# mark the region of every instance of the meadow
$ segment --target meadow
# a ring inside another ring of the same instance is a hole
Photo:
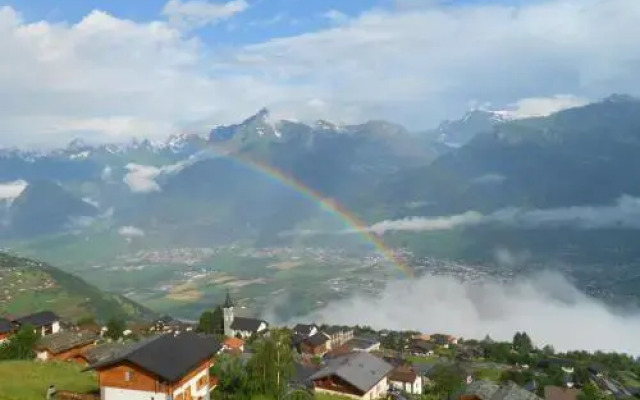
[[[0,400],[44,400],[48,386],[52,384],[59,390],[65,390],[82,393],[88,393],[98,389],[96,375],[91,372],[82,372],[83,367],[72,363],[58,363],[54,362],[46,363],[31,361],[2,361],[0,365]]]

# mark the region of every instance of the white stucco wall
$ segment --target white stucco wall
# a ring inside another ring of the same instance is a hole
[[[422,377],[418,376],[414,382],[412,383],[396,381],[389,381],[390,385],[398,389],[406,392],[410,394],[422,394],[423,386]]]
[[[320,393],[324,393],[346,397],[354,399],[363,400],[370,400],[385,397],[388,391],[389,387],[389,383],[386,377],[385,377],[375,386],[362,396],[358,396],[347,394],[340,392],[317,388],[316,387],[315,391]]]
[[[108,387],[102,387],[101,390],[101,400],[168,400],[170,397],[163,393],[157,393],[145,391],[141,391],[124,389]]]
[[[49,356],[49,355],[48,351],[44,350],[46,351],[38,351],[36,355],[36,358],[39,360],[44,361],[48,360]]]
[[[174,391],[174,398],[182,393],[185,393],[190,390],[193,398],[203,397],[209,394],[209,388],[208,381],[209,377],[208,370],[207,368],[200,373],[195,376],[190,380]],[[207,384],[203,386],[203,388],[197,391],[197,381],[204,376],[208,377],[207,378]]]
[[[61,331],[60,323],[57,321],[51,325],[52,331],[51,335],[57,333]],[[46,326],[45,328],[44,326],[40,328],[40,334],[41,336],[45,336],[46,334]]]

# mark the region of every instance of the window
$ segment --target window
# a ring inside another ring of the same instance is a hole
[[[129,382],[130,381],[132,380],[132,372],[130,371],[125,371],[125,381]]]
[[[205,375],[198,379],[197,386],[198,389],[201,389],[206,385],[207,381],[207,376]]]

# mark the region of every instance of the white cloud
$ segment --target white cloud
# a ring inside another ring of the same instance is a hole
[[[163,174],[171,174],[179,171],[190,163],[194,162],[199,158],[193,157],[192,159],[174,164],[159,167],[130,163],[125,166],[127,172],[122,181],[135,193],[148,193],[162,190],[156,179]]]
[[[181,28],[197,28],[231,18],[235,15],[244,11],[249,8],[249,4],[244,0],[234,0],[223,3],[200,0],[185,1],[175,0],[169,0],[165,5],[162,12],[169,20],[173,24]]]
[[[347,15],[337,10],[333,9],[330,10],[323,14],[323,16],[333,23],[337,24],[341,24],[347,22],[349,18],[348,17]]]
[[[160,191],[160,187],[155,180],[160,174],[161,170],[157,167],[141,165],[131,163],[131,164],[126,165],[127,173],[123,179],[123,182],[128,185],[131,191],[135,193],[146,193],[156,191]]]
[[[0,183],[0,200],[12,200],[18,197],[28,185],[26,181],[22,180],[16,180],[18,181]]]
[[[480,3],[471,5],[438,5],[434,3],[426,7],[405,7],[392,11],[379,9],[368,12],[332,29],[288,38],[281,38],[246,47],[239,60],[252,60],[246,66],[269,76],[276,81],[296,84],[301,92],[322,99],[332,105],[334,116],[349,118],[384,117],[419,126],[447,115],[457,116],[471,99],[503,106],[529,98],[552,98],[555,103],[567,100],[556,94],[569,93],[579,97],[599,98],[614,92],[640,93],[640,80],[633,75],[640,62],[633,54],[640,42],[640,28],[636,22],[640,14],[640,3],[633,0],[552,0],[529,2],[517,6]],[[528,100],[519,105],[528,112],[536,102],[535,112],[548,112],[549,106],[543,108],[540,101]],[[345,113],[340,110],[346,106],[354,106],[355,112]],[[616,20],[615,28],[608,21]],[[629,32],[639,33],[632,37]]]
[[[303,320],[351,325],[368,325],[378,329],[393,329],[416,330],[428,333],[447,333],[460,337],[481,339],[488,334],[494,339],[511,340],[516,331],[527,331],[539,348],[550,343],[558,350],[587,350],[620,351],[640,356],[640,343],[636,340],[640,333],[640,315],[637,311],[624,313],[610,309],[602,303],[583,294],[560,275],[555,273],[545,273],[529,278],[520,278],[514,282],[502,283],[489,281],[481,282],[465,282],[449,277],[426,276],[415,280],[389,283],[383,293],[375,296],[357,295],[347,300],[330,303],[327,307],[305,318]],[[578,330],[581,335],[567,335]]]
[[[581,229],[625,228],[640,229],[640,198],[628,196],[623,196],[613,204],[598,206],[576,206],[563,208],[535,209],[505,208],[487,215],[472,211],[457,215],[433,217],[409,217],[397,220],[387,220],[379,222],[370,226],[366,230],[380,235],[391,231],[408,231],[413,232],[447,230],[485,224],[495,224],[523,228],[571,227]],[[329,232],[321,232],[307,231],[302,234],[316,234]],[[341,233],[352,233],[358,232],[362,230],[346,230]]]
[[[495,112],[510,119],[517,119],[535,117],[544,117],[569,108],[573,108],[583,106],[589,103],[588,99],[583,98],[571,95],[558,95],[550,97],[544,97],[528,98],[519,100],[508,109]]]
[[[145,232],[141,229],[133,226],[123,226],[118,229],[118,234],[124,237],[130,238],[135,237],[141,237],[145,236]]]
[[[104,181],[109,181],[111,180],[113,171],[111,166],[108,165],[104,167],[101,173],[101,179]]]
[[[425,231],[450,230],[459,227],[479,224],[485,222],[485,217],[479,213],[471,211],[463,214],[451,216],[429,218],[423,217],[412,217],[399,220],[387,221],[383,221],[375,224],[369,227],[368,231],[381,235],[390,231],[416,231],[414,232]]]
[[[96,208],[99,208],[100,206],[99,202],[95,200],[88,197],[83,197],[82,199],[84,202],[93,206]]]
[[[472,183],[484,185],[485,184],[494,185],[503,183],[507,178],[506,176],[499,174],[486,174],[481,176],[480,176],[473,179]]]
[[[376,8],[327,29],[240,46],[224,44],[224,36],[208,43],[168,21],[135,22],[95,10],[76,23],[39,21],[26,23],[12,7],[0,7],[0,47],[5,62],[0,67],[0,119],[0,145],[62,143],[79,136],[96,141],[128,139],[133,136],[164,137],[191,121],[211,121],[217,124],[236,122],[266,104],[275,113],[301,120],[321,118],[345,123],[384,117],[415,128],[426,129],[443,119],[458,117],[472,100],[503,110],[511,104],[518,114],[538,114],[573,104],[575,99],[597,99],[618,91],[640,95],[639,60],[635,55],[640,45],[640,2],[633,0],[551,0],[527,2],[521,5],[486,4],[443,5],[434,0],[424,7],[416,6],[421,2],[403,0],[390,9]],[[166,15],[198,25],[223,17],[245,7],[241,2],[214,3],[170,1]],[[321,106],[309,99],[320,99]]]

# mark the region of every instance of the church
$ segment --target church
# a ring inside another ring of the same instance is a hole
[[[266,332],[269,326],[267,322],[263,320],[234,316],[234,305],[231,299],[229,292],[227,292],[226,300],[223,306],[224,328],[224,334],[228,337],[240,337],[245,339],[254,334],[258,334]]]

